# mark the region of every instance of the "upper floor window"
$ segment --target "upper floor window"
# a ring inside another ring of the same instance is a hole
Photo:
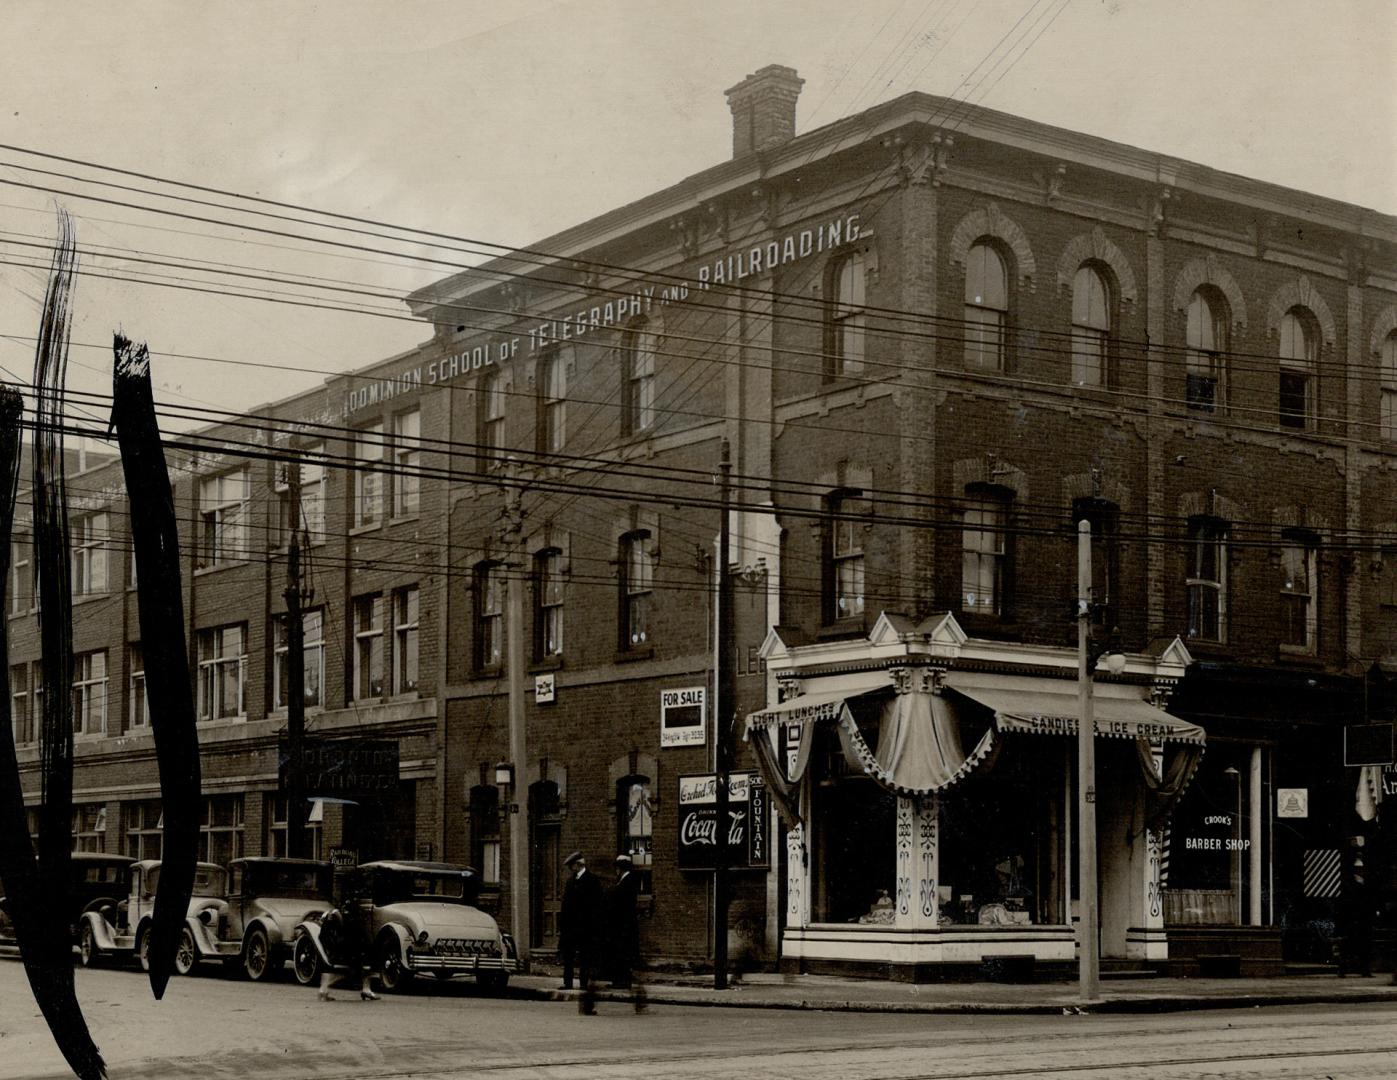
[[[1397,441],[1397,330],[1385,337],[1382,344],[1380,373],[1381,385],[1380,424],[1381,437],[1386,440]]]
[[[654,542],[648,531],[637,531],[622,537],[620,547],[620,597],[621,619],[620,647],[622,651],[643,648],[651,639],[651,607],[654,565]]]
[[[247,509],[249,493],[249,475],[246,467],[201,480],[199,497],[201,526],[199,553],[199,567],[211,567],[245,557],[246,547]]]
[[[623,434],[630,435],[650,429],[655,422],[655,365],[658,341],[648,322],[642,320],[627,333],[623,347],[624,387],[622,427]]]
[[[37,606],[37,565],[33,557],[32,538],[27,534],[16,534],[11,544],[11,588],[10,613],[17,614],[33,611]]]
[[[246,662],[246,627],[240,623],[198,631],[198,677],[197,716],[200,721],[244,716],[244,690]]]
[[[30,709],[30,696],[28,690],[28,665],[21,663],[10,667],[11,714],[13,738],[16,745],[23,745],[33,740],[33,727]]]
[[[107,650],[91,651],[74,655],[74,678],[72,687],[73,729],[75,734],[104,734],[106,730],[108,677],[107,672]]]
[[[1201,288],[1193,293],[1187,311],[1186,342],[1186,404],[1189,409],[1211,412],[1224,407],[1226,394],[1224,357],[1227,347],[1227,320],[1224,299],[1213,290]]]
[[[393,416],[392,462],[394,468],[391,477],[393,490],[392,513],[395,518],[409,517],[418,513],[420,503],[421,415],[420,410],[414,409]]]
[[[991,616],[1002,616],[1005,612],[1005,568],[1007,548],[1006,536],[1008,499],[995,494],[985,493],[967,500],[963,516],[962,535],[962,611]]]
[[[1111,328],[1109,286],[1103,273],[1093,264],[1085,264],[1078,269],[1074,279],[1072,297],[1072,382],[1077,385],[1099,387],[1107,385],[1108,344]]]
[[[857,492],[841,492],[829,498],[829,525],[826,618],[827,622],[863,617],[865,610],[865,572],[864,543],[870,511],[868,500]]]
[[[325,673],[324,610],[317,608],[302,613],[302,653],[303,657],[302,690],[303,703],[307,707],[318,707],[324,704],[323,690]],[[273,684],[273,708],[282,709],[288,707],[291,688],[289,677],[289,656],[290,630],[287,615],[277,615],[275,619],[274,671]]]
[[[325,535],[325,501],[326,471],[322,461],[303,459],[295,466],[289,464],[278,467],[278,475],[275,486],[278,508],[278,539],[281,546],[288,545],[293,530],[301,531],[309,543],[323,542]],[[291,485],[291,468],[298,468],[299,496],[294,506]],[[324,447],[318,444],[305,450],[303,454],[319,456]]]
[[[1009,306],[1006,267],[998,251],[989,242],[979,241],[968,252],[966,264],[964,308],[966,343],[965,359],[967,366],[987,370],[1003,370]]]
[[[851,253],[835,264],[832,285],[832,302],[830,310],[831,332],[830,348],[832,375],[858,375],[863,370],[865,357],[865,268],[863,254]]]
[[[357,701],[382,697],[384,692],[384,604],[382,594],[376,593],[355,597],[353,603],[354,659],[353,696]]]
[[[385,456],[384,429],[382,422],[378,422],[357,430],[355,437],[354,506],[353,526],[357,527],[374,525],[381,521],[383,512],[383,475],[379,470]]]
[[[504,626],[504,611],[506,596],[505,567],[500,563],[486,562],[478,565],[475,574],[475,666],[478,671],[502,665],[505,641]]]
[[[419,669],[419,589],[415,585],[395,590],[393,595],[394,613],[394,640],[393,655],[394,661],[393,694],[412,693],[418,689]]]
[[[1196,518],[1189,522],[1187,590],[1189,638],[1225,643],[1227,627],[1227,549],[1228,530],[1225,523],[1212,518]]]
[[[1304,430],[1312,426],[1315,413],[1315,372],[1318,353],[1318,334],[1311,315],[1302,308],[1297,307],[1284,314],[1280,324],[1279,420],[1281,426]]]
[[[140,643],[132,643],[128,650],[129,674],[129,706],[128,725],[130,729],[149,727],[150,721],[149,703],[147,695],[143,648]]]
[[[480,450],[485,466],[497,467],[504,461],[505,441],[505,398],[502,375],[496,369],[483,375],[480,382],[478,397],[478,418]]]
[[[561,550],[551,548],[538,553],[534,559],[535,571],[535,659],[540,660],[563,655],[563,605],[564,597]]]
[[[1281,636],[1280,643],[1284,646],[1310,653],[1315,652],[1317,633],[1317,612],[1316,595],[1318,548],[1314,538],[1305,534],[1287,533],[1280,551],[1280,593],[1282,609]]]
[[[566,402],[567,392],[565,359],[556,349],[547,353],[540,359],[538,367],[538,429],[537,450],[542,453],[558,453],[564,448],[566,437]]]
[[[108,587],[108,563],[109,515],[105,511],[73,518],[71,525],[73,552],[72,568],[73,592],[74,597],[95,595],[105,593]]]

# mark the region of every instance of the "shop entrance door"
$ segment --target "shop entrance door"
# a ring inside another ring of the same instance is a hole
[[[531,824],[531,855],[530,878],[532,948],[539,951],[555,951],[558,946],[563,872],[561,866],[561,826],[557,785],[547,781],[532,785],[530,794]]]

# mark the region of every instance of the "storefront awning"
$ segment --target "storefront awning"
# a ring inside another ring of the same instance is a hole
[[[1057,680],[1015,678],[1013,686],[992,686],[951,673],[946,680],[947,687],[993,711],[997,728],[1000,732],[1075,736],[1078,730],[1079,700],[1073,684]],[[1204,745],[1207,736],[1200,726],[1171,715],[1138,697],[1134,688],[1104,684],[1094,688],[1092,703],[1095,732],[1098,737],[1112,737]]]

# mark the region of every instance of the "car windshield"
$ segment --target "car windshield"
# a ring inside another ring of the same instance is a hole
[[[126,866],[119,864],[90,864],[75,864],[79,869],[78,881],[95,884],[119,883],[125,880],[126,872]]]
[[[220,867],[200,864],[196,866],[192,893],[193,897],[220,898],[226,896],[226,871]],[[146,875],[143,891],[148,897],[156,894],[161,867],[156,866],[151,868]]]
[[[382,898],[379,903],[401,902],[415,899],[436,899],[461,902],[466,896],[465,876],[461,874],[416,872],[418,873],[394,873],[386,875],[378,891]]]
[[[244,892],[251,895],[314,899],[329,898],[330,892],[327,876],[317,867],[274,865],[249,870]]]

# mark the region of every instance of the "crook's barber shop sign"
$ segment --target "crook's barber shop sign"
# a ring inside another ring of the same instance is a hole
[[[767,869],[770,865],[768,804],[764,784],[759,775],[734,771],[730,776],[728,816],[729,867],[733,869]],[[715,867],[717,855],[717,778],[714,774],[679,776],[678,804],[679,808],[678,865],[681,870],[710,870]]]

